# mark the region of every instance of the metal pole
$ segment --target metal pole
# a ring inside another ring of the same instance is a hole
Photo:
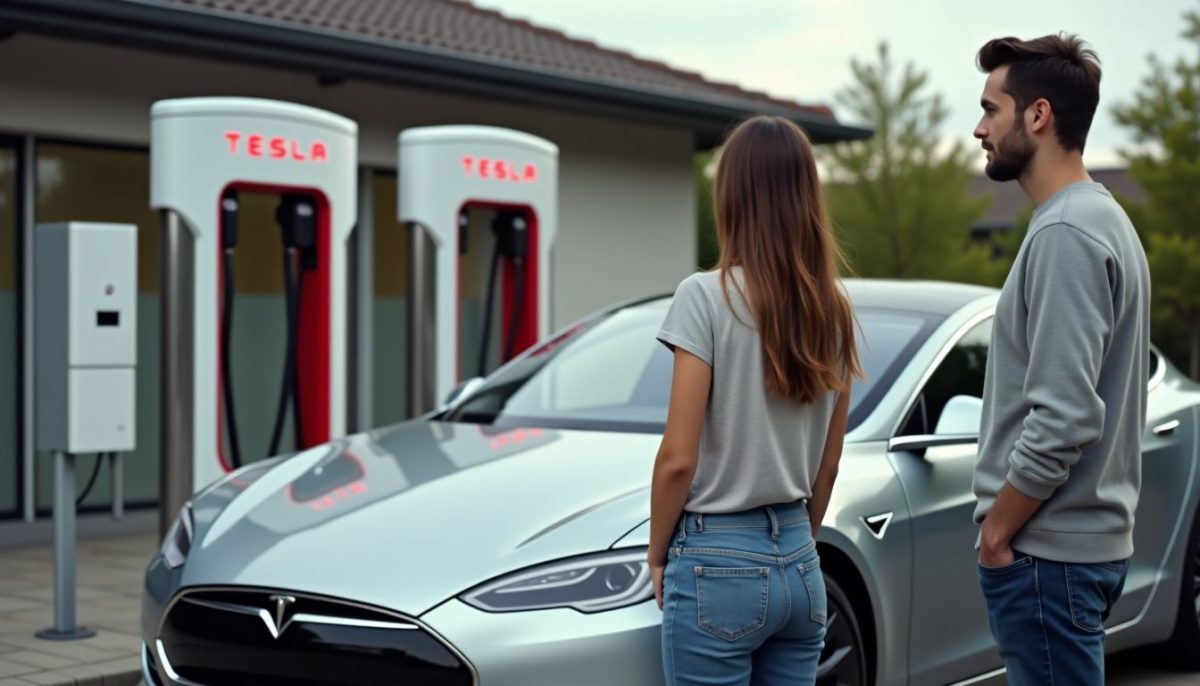
[[[159,528],[160,537],[165,535],[175,517],[192,493],[193,487],[193,350],[191,318],[194,305],[192,247],[191,233],[177,213],[167,210],[163,213],[161,327],[161,454]]]
[[[122,453],[118,452],[110,453],[109,466],[110,464],[110,479],[112,486],[112,514],[113,518],[118,520],[123,517],[123,470]]]
[[[374,375],[373,352],[374,258],[374,201],[373,170],[360,166],[358,177],[358,220],[354,231],[355,273],[353,304],[355,339],[353,361],[354,377],[354,412],[352,424],[354,431],[364,431],[374,427],[373,396],[373,379]]]
[[[432,262],[434,251],[426,232],[420,224],[409,223],[407,227],[410,241],[410,260],[408,278],[407,326],[408,356],[408,415],[413,418],[419,416],[435,407],[436,361],[436,352],[433,338],[435,334],[435,314],[433,274]]]
[[[66,633],[75,626],[75,548],[75,498],[76,494],[74,457],[70,454],[55,451],[54,556],[55,563],[54,580],[55,597],[54,610],[54,628],[57,633]]]
[[[36,515],[34,420],[35,397],[34,392],[35,347],[34,342],[34,248],[36,163],[34,138],[26,136],[21,153],[18,177],[20,185],[20,229],[22,237],[22,309],[23,313],[22,332],[22,391],[21,430],[22,488],[23,515],[26,522],[34,522]]]
[[[56,450],[55,455],[54,549],[54,628],[44,629],[36,634],[38,638],[49,640],[75,640],[94,636],[95,632],[85,627],[76,627],[75,622],[75,573],[76,569],[75,552],[75,503],[76,491],[74,455]]]

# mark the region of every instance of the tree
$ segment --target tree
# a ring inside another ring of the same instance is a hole
[[[1027,235],[1035,208],[1031,202],[1020,211],[1013,218],[1011,227],[1007,231],[993,233],[990,238],[994,264],[1005,276],[1011,269]]]
[[[1193,379],[1200,378],[1200,284],[1200,240],[1180,234],[1155,231],[1148,235],[1148,255],[1152,272],[1152,295],[1154,302],[1152,317],[1152,330],[1157,334],[1176,335],[1168,340],[1156,339],[1169,357],[1174,349],[1190,349],[1190,374]]]
[[[1168,356],[1178,360],[1189,359],[1191,378],[1200,379],[1200,193],[1195,192],[1200,186],[1200,61],[1181,59],[1171,68],[1153,56],[1149,58],[1150,72],[1131,101],[1113,108],[1117,123],[1131,131],[1135,147],[1122,151],[1131,175],[1144,189],[1148,200],[1143,204],[1124,203],[1146,247],[1152,278],[1153,336]],[[1185,12],[1183,36],[1200,49],[1200,10]]]
[[[707,151],[694,156],[694,178],[697,200],[697,267],[707,270],[715,266],[719,257],[713,203],[713,180],[710,173],[712,164],[715,157],[715,151]]]
[[[992,200],[988,197],[974,197],[967,191],[973,172],[969,154],[961,143],[946,145],[938,132],[948,112],[939,95],[927,95],[928,75],[909,63],[897,75],[886,43],[880,43],[875,64],[852,60],[853,83],[835,96],[840,106],[876,132],[870,140],[838,143],[824,153],[823,162],[828,172],[827,190],[832,218],[856,272],[862,276],[897,278],[935,278],[998,285],[1007,271],[992,259],[989,247],[969,244],[969,228],[981,218]]]

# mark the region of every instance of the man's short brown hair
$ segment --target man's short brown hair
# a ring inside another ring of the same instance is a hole
[[[1015,99],[1018,115],[1038,99],[1048,100],[1055,116],[1055,131],[1062,146],[1068,150],[1083,151],[1089,129],[1098,105],[1101,70],[1097,54],[1075,35],[1056,34],[1025,41],[1012,37],[994,39],[985,44],[978,53],[977,62],[980,69],[989,73],[1002,66],[1009,66],[1003,90]]]

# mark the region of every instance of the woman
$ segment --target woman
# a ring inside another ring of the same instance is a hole
[[[842,257],[831,232],[811,146],[803,131],[783,118],[758,116],[741,123],[727,138],[716,173],[715,203],[720,257],[715,271],[691,275],[680,284],[658,337],[675,355],[667,424],[654,467],[649,561],[662,618],[663,667],[668,684],[813,684],[824,637],[827,604],[814,541],[835,481],[847,419],[851,378],[862,374],[857,356],[852,309],[837,279]]]

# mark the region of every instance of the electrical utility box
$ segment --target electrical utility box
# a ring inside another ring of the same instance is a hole
[[[135,444],[135,376],[136,356],[137,250],[136,226],[129,224],[69,222],[37,225],[35,232],[35,289],[34,293],[35,345],[36,446],[39,450],[72,453],[133,451]]]

